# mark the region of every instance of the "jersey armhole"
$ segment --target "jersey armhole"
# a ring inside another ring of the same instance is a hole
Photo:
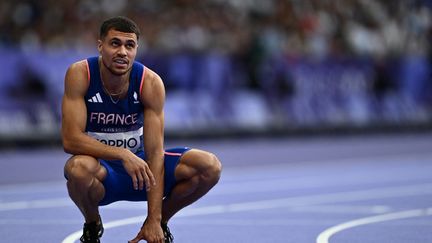
[[[90,77],[91,79],[89,64],[87,59],[85,59],[85,61],[87,72],[87,80],[89,84],[90,82]]]
[[[140,84],[139,93],[139,97],[141,98],[143,86],[145,77],[146,68],[143,64],[143,70]]]

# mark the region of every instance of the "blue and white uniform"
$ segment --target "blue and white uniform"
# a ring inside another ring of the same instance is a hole
[[[87,64],[89,85],[88,90],[85,96],[85,101],[87,109],[87,121],[85,130],[88,135],[107,145],[121,147],[128,149],[145,160],[145,156],[143,144],[143,107],[140,97],[143,85],[146,67],[135,61],[131,69],[127,97],[117,100],[115,100],[107,94],[104,90],[99,67],[99,57],[91,57],[86,60]],[[109,161],[99,159],[101,165],[105,167],[107,171],[107,176],[103,182],[105,189],[105,196],[99,205],[106,205],[113,202],[121,200],[136,201],[143,201],[147,200],[146,190],[134,190],[132,180],[125,170],[121,161]],[[164,192],[165,197],[169,194],[176,182],[174,175],[174,171],[182,154],[188,150],[188,148],[175,148],[166,151],[164,156],[165,170],[164,183],[165,185]]]
[[[107,94],[104,90],[99,69],[98,56],[87,59],[89,73],[89,85],[87,93],[85,96],[85,101],[87,109],[86,133],[101,142],[108,145],[127,148],[135,153],[143,150],[143,106],[140,100],[141,86],[144,80],[145,67],[141,64],[135,62],[131,70],[128,92],[126,98],[115,100]]]

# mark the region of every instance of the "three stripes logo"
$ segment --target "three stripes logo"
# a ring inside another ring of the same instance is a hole
[[[95,94],[92,98],[88,99],[88,102],[93,103],[103,103],[102,99],[99,92],[97,94],[96,92],[96,96]]]

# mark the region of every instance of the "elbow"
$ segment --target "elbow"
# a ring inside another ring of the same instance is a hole
[[[68,154],[74,154],[71,149],[64,147],[63,146],[63,151]]]
[[[70,154],[72,154],[72,149],[70,143],[71,142],[66,141],[68,140],[62,139],[62,143],[64,152]]]
[[[70,154],[75,154],[76,150],[76,147],[73,138],[71,138],[67,136],[63,136],[62,139],[62,143],[64,152]]]
[[[74,128],[63,126],[61,132],[61,139],[64,152],[74,155],[76,154],[80,154],[85,147],[85,142],[86,140],[84,134],[81,130]]]

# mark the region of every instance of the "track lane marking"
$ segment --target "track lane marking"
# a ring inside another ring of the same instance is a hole
[[[345,222],[329,228],[320,233],[316,239],[316,243],[329,243],[329,239],[334,235],[342,231],[352,228],[364,225],[382,222],[409,218],[416,217],[427,216],[432,215],[432,208],[428,208],[424,209],[416,209],[404,211],[396,212],[361,218]]]
[[[292,197],[265,200],[230,204],[231,210],[241,210],[245,208],[249,208],[252,210],[261,209],[265,209],[269,207],[269,204],[271,209],[275,205],[286,207],[325,204],[323,203],[344,202],[348,202],[365,200],[390,198],[406,196],[427,195],[432,194],[432,183],[427,183],[425,184],[418,184],[406,186],[390,187],[377,188],[362,190],[330,193]],[[5,202],[0,202],[0,211],[21,210],[39,208],[53,208],[58,207],[75,206],[67,196],[62,198],[46,199],[25,201]]]

